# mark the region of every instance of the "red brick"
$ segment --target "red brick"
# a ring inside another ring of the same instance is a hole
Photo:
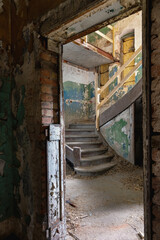
[[[156,64],[152,65],[151,69],[151,73],[152,77],[155,77],[160,76],[160,65],[159,65]]]
[[[46,61],[51,62],[55,64],[57,64],[57,58],[52,56],[51,54],[44,52],[42,52],[40,56],[40,58]]]
[[[42,109],[42,116],[51,117],[53,117],[53,110],[46,109]]]
[[[152,151],[152,160],[154,161],[158,161],[159,163],[160,159],[160,150],[156,148],[153,148]]]
[[[51,117],[42,117],[42,124],[47,126],[48,125],[52,123],[53,121]]]
[[[53,109],[54,104],[51,102],[42,102],[41,105],[42,109]]]
[[[43,52],[40,54],[40,58],[47,61],[51,61],[51,55],[45,52]]]
[[[52,96],[53,90],[51,86],[42,85],[41,88],[41,92],[44,93],[51,94]]]
[[[41,84],[44,84],[49,85],[53,87],[58,87],[58,84],[57,79],[53,79],[42,77],[40,79]]]
[[[50,71],[46,70],[47,69],[42,69],[41,72],[41,76],[48,78],[50,78]]]
[[[49,94],[43,93],[41,95],[41,99],[44,103],[45,101],[48,102],[53,102],[53,96]]]
[[[52,56],[51,58],[51,62],[55,64],[57,64],[57,58]]]

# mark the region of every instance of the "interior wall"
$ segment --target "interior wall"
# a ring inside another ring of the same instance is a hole
[[[129,108],[114,119],[104,125],[100,130],[107,141],[114,150],[121,156],[127,160],[134,164],[135,163],[134,154],[135,143],[134,138],[135,131],[134,130],[134,120],[135,120],[133,112],[133,107]],[[119,21],[114,24],[115,38],[115,50],[116,56],[121,62],[122,53],[121,42],[121,38],[125,35],[133,31],[134,31],[135,52],[142,44],[142,11],[134,14],[124,19]],[[134,85],[128,85],[128,86],[120,88],[112,97],[108,103],[108,106],[104,105],[101,110],[101,112],[104,112],[106,108],[112,105],[125,95]],[[109,79],[117,72],[120,67],[120,64],[114,63],[109,66]],[[107,91],[110,92],[116,87],[121,80],[121,76],[115,79],[112,84],[108,85]],[[142,78],[142,66],[135,72],[135,84]],[[137,63],[142,59],[142,54],[139,54],[134,61]],[[120,126],[120,120],[122,125]],[[122,118],[124,121],[123,123]],[[123,125],[124,122],[124,127]],[[141,126],[142,128],[142,123]]]
[[[17,141],[14,135],[14,130],[16,126],[16,122],[18,121],[17,116],[13,116],[12,111],[12,91],[14,88],[14,79],[12,75],[11,62],[12,62],[11,53],[11,30],[10,21],[11,17],[10,12],[10,1],[5,1],[1,2],[0,13],[0,230],[0,239],[13,232],[20,233],[20,226],[18,221],[19,213],[18,202],[19,204],[19,174],[18,170],[20,166],[20,163],[17,158],[16,153],[16,145]]]
[[[146,19],[145,19],[143,28],[147,27],[145,42],[149,43],[144,52],[144,58],[148,65],[144,67],[144,72],[147,77],[144,81],[143,95],[144,99],[144,124],[143,124],[145,135],[144,139],[145,143],[144,142],[145,163],[148,167],[145,173],[146,184],[147,188],[145,189],[147,193],[152,191],[152,195],[145,199],[148,209],[145,219],[150,219],[150,224],[146,225],[148,233],[152,233],[146,238],[155,240],[159,239],[160,232],[160,204],[159,191],[160,193],[159,184],[159,138],[160,130],[159,125],[160,121],[159,104],[159,50],[159,39],[160,17],[159,19],[160,4],[158,0],[154,0],[152,1],[148,0],[144,3],[151,4],[147,9],[148,13]],[[3,31],[0,31],[0,37],[3,41],[3,53],[7,54],[8,61],[7,62],[7,69],[2,62],[1,75],[4,75],[3,70],[7,75],[10,71],[9,60],[8,56],[9,50],[9,44],[10,38],[8,34],[10,32],[8,28],[9,17],[8,7],[4,12],[0,14],[0,27]],[[16,41],[18,46],[14,49],[14,53],[18,48],[17,55],[14,55],[14,69],[16,72],[16,64],[24,57],[23,53],[24,49],[24,40],[20,41]],[[0,223],[1,234],[6,233],[8,234],[11,231],[15,231],[19,228],[17,222],[13,222],[12,227],[8,220]],[[15,21],[23,28],[26,24],[21,23],[24,16],[23,11],[19,11],[19,20],[14,19],[13,22],[15,35],[20,39],[23,34],[22,30],[17,31]],[[132,4],[140,3],[140,1],[119,1],[123,4],[124,3],[126,7],[132,8]],[[68,15],[58,21],[57,20],[59,17],[57,13],[57,17],[53,16],[54,20],[53,23],[57,23],[61,25],[65,18],[68,19]],[[19,84],[19,95],[23,96],[23,90]],[[37,187],[39,187],[39,177],[32,181],[37,183]],[[33,235],[34,229],[33,224],[30,229],[30,233]],[[34,64],[39,67],[39,61],[36,58]],[[152,22],[149,22],[149,14],[151,10]],[[148,110],[150,106],[152,107],[152,112],[150,116]],[[151,24],[151,36],[148,30],[149,24]],[[29,128],[32,122],[27,122],[27,128]],[[41,225],[42,221],[38,218],[36,221]],[[3,0],[4,5],[11,1]],[[70,16],[74,15],[72,11],[68,11]],[[150,61],[152,62],[151,76],[149,70],[151,68]],[[37,125],[36,120],[33,124],[36,129]],[[50,25],[50,30],[53,29],[55,25]],[[1,61],[5,60],[2,53],[1,57]],[[28,57],[25,61],[26,65],[29,60]],[[150,142],[150,135],[152,145],[148,145]],[[32,148],[35,143],[31,141]],[[44,10],[43,6],[39,5],[40,8]],[[87,8],[84,0],[84,8]],[[9,182],[8,186],[12,188],[12,186]],[[150,52],[150,45],[152,48],[152,52]],[[149,168],[151,172],[151,177],[149,174]],[[151,125],[149,120],[151,115]],[[27,0],[22,2],[26,4]],[[20,232],[24,231],[23,227]],[[60,13],[63,13],[62,8]],[[26,76],[22,81],[25,81]],[[25,222],[28,222],[27,217]],[[150,97],[151,99],[151,105],[150,105]],[[38,237],[41,239],[42,235]],[[26,116],[24,122],[26,122]],[[152,154],[149,154],[150,150]],[[0,176],[0,177],[2,181],[2,176]],[[149,213],[151,210],[151,216]],[[19,122],[23,124],[22,121]],[[6,201],[8,201],[7,197]],[[39,204],[38,200],[37,204]]]
[[[107,143],[111,146],[111,148],[115,150],[115,152],[122,157],[130,162],[134,164],[134,121],[133,123],[134,115],[134,109],[133,105],[127,109],[112,120],[103,125],[100,129],[100,131],[102,134]]]
[[[65,122],[66,126],[68,126],[70,122],[71,123],[79,121],[92,120],[96,119],[95,118],[95,76],[94,72],[86,70],[82,68],[78,67],[65,63],[63,63],[63,78],[64,100]]]
[[[152,225],[152,239],[155,240],[159,239],[160,233],[160,170],[159,172],[160,166],[160,147],[159,149],[160,143],[160,110],[159,106],[160,98],[160,67],[159,63],[160,55],[160,34],[159,30],[160,26],[160,2],[156,0],[152,0],[154,1],[149,1],[150,5],[151,13],[151,20],[150,24],[151,30],[150,35],[147,42],[148,44],[146,47],[147,51],[151,50],[150,54],[146,60],[151,65],[147,66],[152,71],[147,76],[146,82],[147,96],[151,101],[151,115],[149,119],[147,114],[146,122],[151,121],[151,127],[150,125],[146,128],[150,130],[151,144],[151,155],[147,157],[148,162],[151,172],[151,199],[147,198],[152,202],[151,208],[152,218],[151,227]],[[148,146],[148,140],[145,141],[146,146],[144,154],[149,151]],[[146,104],[144,110],[148,110],[148,106]],[[149,139],[147,135],[147,140],[148,138],[150,142],[150,137]],[[145,101],[146,99],[144,94]]]

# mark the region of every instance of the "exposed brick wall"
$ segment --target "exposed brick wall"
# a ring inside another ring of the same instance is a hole
[[[40,56],[41,62],[41,71],[40,75],[41,89],[41,97],[42,117],[42,122],[43,126],[47,126],[52,123],[58,123],[59,119],[58,110],[59,95],[58,94],[58,73],[57,75],[58,69],[58,57],[56,54],[47,52],[42,52]]]
[[[152,239],[155,240],[159,240],[160,238],[160,93],[160,38],[160,5],[160,1],[158,0],[152,0],[151,22],[151,77],[151,99],[152,117],[151,115],[152,133],[151,139],[152,147],[152,189],[153,193],[152,200],[152,215],[153,213],[152,220],[153,218],[152,225],[152,230],[153,234]]]
[[[43,150],[41,155],[42,173],[41,181],[42,189],[42,201],[41,212],[42,216],[46,216],[47,212],[47,166],[46,145],[46,141],[45,130],[48,129],[48,126],[53,123],[59,123],[59,95],[58,84],[59,86],[58,79],[58,55],[44,50],[40,55],[40,63],[41,67],[40,72],[40,78],[41,90],[40,95],[41,103],[42,125],[41,142],[42,140]]]

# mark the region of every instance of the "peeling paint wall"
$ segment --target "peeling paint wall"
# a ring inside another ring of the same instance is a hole
[[[135,39],[134,44],[135,48],[135,52],[142,44],[142,11],[139,11],[139,12],[125,18],[119,21],[114,24],[115,30],[115,40],[114,38],[115,45],[115,49],[116,57],[119,58],[120,58],[121,42],[121,38],[127,34],[133,32],[134,32]]]
[[[33,26],[30,25],[25,33],[25,49],[23,57],[23,65],[19,66],[17,65],[14,70],[15,88],[13,91],[13,97],[12,101],[13,115],[18,117],[18,119],[15,131],[15,135],[17,143],[16,155],[21,164],[19,169],[20,181],[19,192],[20,190],[20,200],[18,206],[20,210],[21,228],[22,229],[21,236],[22,239],[43,239],[44,236],[42,232],[42,218],[43,216],[41,211],[42,197],[42,186],[41,182],[42,172],[42,154],[45,150],[44,142],[41,137],[43,135],[42,122],[42,118],[40,94],[41,90],[40,83],[40,65],[36,65],[37,59],[39,62],[40,46],[41,46]],[[28,45],[31,39],[34,48],[31,54],[28,50]]]
[[[111,147],[113,149],[117,152],[117,154],[124,158],[132,163],[134,163],[134,141],[133,136],[134,126],[132,121],[133,117],[133,106],[132,106],[126,110],[100,128],[100,131],[107,142]]]
[[[95,86],[94,82],[95,80],[95,76],[94,72],[92,72],[64,63],[63,66],[63,79],[64,97],[65,119],[65,124],[67,125],[72,122],[80,121],[85,120],[94,120],[95,116]]]
[[[0,171],[0,185],[2,189],[6,186],[4,194],[0,196],[3,205],[0,205],[0,216],[1,220],[0,225],[0,239],[12,233],[16,234],[20,239],[29,240],[44,239],[45,235],[42,231],[42,226],[46,211],[42,211],[42,204],[45,209],[46,188],[45,179],[46,181],[45,153],[45,140],[44,129],[42,126],[42,107],[41,90],[41,59],[39,49],[43,46],[39,46],[41,41],[44,48],[46,45],[46,39],[39,34],[44,26],[43,23],[48,24],[48,19],[52,16],[53,23],[50,27],[55,29],[55,24],[60,25],[64,22],[81,11],[86,11],[86,8],[92,7],[95,2],[101,3],[99,1],[71,1],[56,0],[58,1],[42,0],[27,1],[19,0],[13,1],[7,0],[3,0],[3,7],[1,4],[0,21],[0,52],[2,44],[2,51],[0,55],[0,106],[1,124],[0,128],[1,140],[0,145],[1,149],[0,153],[6,153],[0,155],[0,162],[1,166]],[[129,0],[129,8],[133,4],[141,2],[137,0],[133,2]],[[51,116],[51,122],[56,121],[58,117]],[[123,6],[128,8],[128,3],[121,1]],[[64,11],[64,7],[63,2],[66,2],[65,8],[69,10]],[[59,109],[56,104],[55,115]],[[35,25],[36,31],[32,24],[33,19]]]

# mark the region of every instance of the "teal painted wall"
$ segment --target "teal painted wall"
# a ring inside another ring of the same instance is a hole
[[[112,120],[107,123],[103,126],[102,126],[100,130],[103,136],[107,142],[116,152],[119,155],[125,159],[133,163],[134,163],[134,149],[133,130],[134,132],[133,125],[133,106],[132,106],[126,110],[122,113],[120,114]]]
[[[65,121],[66,125],[67,125],[72,122],[87,120],[94,120],[95,118],[95,91],[94,74],[77,68],[69,65],[64,68],[64,73],[63,77],[64,83],[63,82],[64,96],[64,103],[65,117]],[[74,72],[72,71],[74,68]]]

